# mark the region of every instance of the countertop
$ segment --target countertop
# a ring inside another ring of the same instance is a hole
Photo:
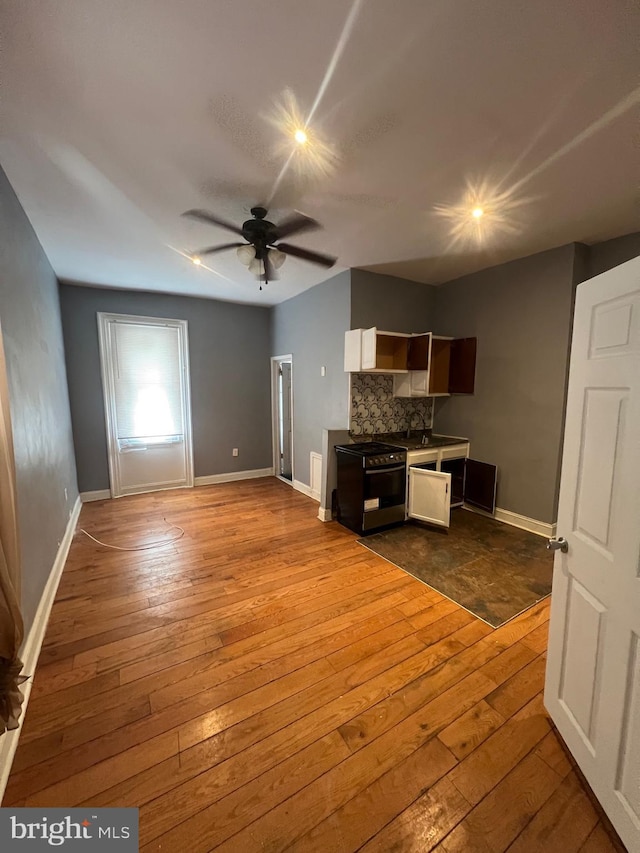
[[[427,440],[423,443],[423,431],[416,431],[407,438],[406,433],[395,433],[352,436],[352,441],[356,442],[377,441],[402,448],[409,451],[413,450],[432,449],[447,446],[466,443],[469,440],[466,438],[433,434],[426,432]]]

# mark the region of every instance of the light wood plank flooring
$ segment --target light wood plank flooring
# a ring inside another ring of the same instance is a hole
[[[356,851],[465,851],[552,851],[594,853],[616,849],[556,736],[541,701],[549,607],[544,601],[496,631],[355,542],[357,537],[337,524],[317,521],[317,504],[273,478],[85,504],[79,523],[100,539],[127,547],[173,536],[162,518],[185,528],[185,537],[166,548],[139,552],[107,551],[77,532],[56,598],[4,806],[139,806],[142,851]]]

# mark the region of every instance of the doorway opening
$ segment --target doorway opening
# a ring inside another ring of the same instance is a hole
[[[293,469],[293,408],[292,355],[271,357],[272,389],[272,419],[274,476],[293,485],[294,474]]]
[[[193,486],[192,440],[187,330],[187,321],[113,314],[98,313],[101,364],[107,432],[110,485],[112,497],[158,490]]]

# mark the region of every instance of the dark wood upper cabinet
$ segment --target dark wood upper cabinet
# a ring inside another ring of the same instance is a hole
[[[451,340],[449,367],[449,394],[474,394],[476,361],[477,339],[473,338]]]
[[[450,370],[451,348],[452,341],[448,339],[437,338],[434,336],[432,340],[431,357],[431,361],[429,371],[429,394],[446,394],[450,393],[449,387],[450,383]]]
[[[413,336],[408,339],[407,369],[411,371],[416,370],[427,370],[429,367],[430,333]]]

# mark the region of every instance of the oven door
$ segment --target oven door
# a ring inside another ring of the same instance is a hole
[[[364,470],[364,513],[400,506],[404,509],[406,485],[406,467],[404,463],[385,467],[372,468]]]

